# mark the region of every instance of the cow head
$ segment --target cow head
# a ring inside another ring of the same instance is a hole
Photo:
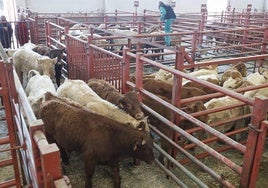
[[[227,80],[223,83],[223,87],[229,89],[235,89],[239,87],[240,87],[243,82],[243,80],[242,76],[240,72],[236,71],[237,72],[233,72]]]
[[[144,117],[144,113],[142,111],[140,106],[140,102],[139,100],[136,92],[129,92],[125,94],[124,93],[123,97],[122,97],[118,100],[118,104],[119,108],[123,109],[126,112],[132,116],[136,119],[139,120],[143,118]]]
[[[145,133],[144,133],[142,137],[134,143],[133,148],[134,153],[134,157],[140,160],[144,161],[149,164],[150,164],[154,161],[153,146],[153,141],[151,137]]]
[[[55,65],[57,62],[57,58],[50,59],[49,57],[41,57],[43,58],[38,58],[37,61],[41,71],[39,72],[41,72],[45,75],[49,76],[52,80],[55,76]]]
[[[243,77],[246,77],[247,75],[247,69],[246,65],[242,62],[239,63],[233,66],[233,69],[235,69],[239,71]]]

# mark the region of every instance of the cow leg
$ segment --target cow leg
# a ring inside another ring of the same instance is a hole
[[[86,179],[85,182],[85,188],[92,188],[92,178],[94,174],[95,168],[96,163],[95,163],[94,159],[93,159],[86,157],[84,158],[85,164]]]
[[[61,77],[62,73],[61,73],[63,66],[62,64],[58,62],[55,66],[55,77],[56,83],[59,88],[60,85]]]
[[[117,162],[112,164],[111,163],[111,167],[113,174],[114,188],[119,188],[121,187],[121,183],[119,171],[119,163]]]
[[[161,60],[164,60],[164,55],[161,55]],[[164,53],[164,49],[161,49],[160,52],[163,53]]]
[[[63,163],[68,165],[69,163],[69,157],[65,149],[59,146],[60,152],[60,153],[62,160]]]

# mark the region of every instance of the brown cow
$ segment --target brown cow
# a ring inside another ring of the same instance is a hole
[[[92,177],[97,163],[106,163],[111,166],[114,174],[114,187],[118,188],[120,187],[119,162],[124,159],[130,157],[134,157],[150,164],[154,161],[153,148],[153,142],[149,135],[144,132],[135,129],[101,115],[95,114],[80,106],[76,106],[75,103],[70,104],[59,100],[50,100],[43,103],[41,107],[41,111],[40,115],[44,122],[45,132],[49,141],[54,141],[57,143],[63,154],[67,151],[75,151],[82,154],[85,164],[86,180],[85,187],[92,187]]]
[[[183,85],[183,87],[194,87],[202,90],[206,92],[208,94],[217,92],[216,91],[216,90],[204,85],[200,84],[196,82],[190,81],[186,82]],[[216,85],[219,85],[219,80],[210,78],[209,77],[206,81]]]
[[[145,105],[149,107],[167,119],[171,120],[172,115],[172,111],[170,109],[156,101],[147,96],[143,96],[142,101]],[[153,125],[169,138],[173,138],[173,129],[166,125],[164,123],[153,116],[149,114],[148,114],[150,122]],[[196,112],[202,111],[206,109],[203,103],[204,102],[193,102],[193,103],[182,106],[182,110],[189,114]],[[185,130],[195,127],[195,125],[189,121],[185,120],[181,122],[180,127],[181,128]],[[161,147],[166,151],[169,153],[171,152],[171,144],[164,139],[161,139]],[[207,115],[203,115],[196,118],[205,123],[209,120]],[[199,131],[196,136],[200,139],[201,139],[205,136],[203,136],[203,132]],[[157,96],[165,101],[169,103],[171,103],[172,102],[168,99],[164,97],[157,95],[155,96]],[[158,159],[163,163],[163,157],[161,154]]]
[[[122,94],[112,85],[111,84],[104,80],[98,79],[93,79],[95,78],[88,80],[88,84],[91,88],[94,91],[102,98],[116,105],[121,109],[122,109],[133,117],[138,120],[142,119],[144,116],[144,114],[141,109],[139,100],[136,92],[132,91],[124,94]]]
[[[166,82],[161,80],[149,79],[145,79],[147,80],[144,80],[143,88],[151,92],[152,93],[165,97],[168,99],[171,99],[172,97],[172,84]],[[208,94],[204,91],[198,88],[194,87],[182,87],[181,96],[182,99],[197,96],[205,95]]]

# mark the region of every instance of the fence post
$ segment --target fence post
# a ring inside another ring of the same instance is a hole
[[[143,82],[143,61],[141,59],[143,53],[139,52],[137,52],[136,55],[136,67],[135,76],[136,80],[135,84],[136,82],[136,87],[138,90],[138,91],[142,88]],[[141,92],[139,95],[139,99],[141,102]]]
[[[253,163],[257,146],[257,142],[259,135],[260,126],[262,121],[266,119],[267,111],[266,113],[268,105],[263,102],[263,100],[257,97],[253,106],[253,115],[252,115],[250,127],[248,135],[246,147],[246,151],[244,157],[243,165],[240,183],[240,187],[243,188],[248,188],[249,186],[253,168]]]
[[[36,182],[38,187],[44,187],[43,175],[41,169],[42,169],[40,153],[38,147],[37,143],[34,139],[34,135],[35,131],[42,131],[43,129],[43,124],[42,120],[38,120],[34,121],[30,121],[29,124],[29,132],[31,137],[32,147],[33,157],[35,168],[34,167],[35,172],[34,173],[35,173],[34,177],[36,177]],[[30,172],[33,173],[32,171]]]
[[[196,49],[197,45],[197,40],[198,36],[197,38],[198,32],[196,29],[193,34],[192,43],[192,59],[195,60]]]
[[[122,93],[124,93],[128,92],[129,89],[128,88],[126,84],[126,81],[129,81],[130,77],[129,78],[130,70],[130,56],[126,55],[128,54],[126,53],[130,51],[130,49],[125,47],[123,49],[123,55],[122,70],[123,75],[122,76]]]
[[[87,42],[88,40],[87,45],[86,54],[87,66],[88,64],[87,70],[89,74],[87,75],[89,75],[88,78],[89,79],[94,77],[94,54],[92,49],[89,44],[92,44],[93,36],[89,35],[88,34]]]
[[[178,108],[182,107],[181,106],[181,99],[182,81],[182,77],[180,76],[174,75],[173,81],[172,96],[172,104]],[[176,47],[175,67],[176,70],[182,71],[183,67],[184,59],[184,55],[185,47]],[[180,116],[175,113],[172,113],[172,119],[171,119],[174,124],[179,125],[180,121]],[[178,141],[179,135],[178,133],[174,131],[173,134],[173,139],[176,143]],[[177,152],[176,151],[173,147],[172,152],[172,156],[175,157]]]
[[[254,167],[251,174],[250,179],[249,187],[256,187],[257,179],[259,173],[261,160],[263,153],[266,139],[268,128],[268,121],[263,121],[261,125],[260,134],[258,138],[256,152],[254,159],[253,166]]]

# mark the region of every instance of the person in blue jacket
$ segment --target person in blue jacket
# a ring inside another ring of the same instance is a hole
[[[169,5],[164,4],[162,1],[159,1],[159,8],[161,15],[160,17],[160,21],[164,22],[164,30],[166,34],[171,33],[171,28],[172,24],[176,18],[176,14],[174,12],[173,8]],[[167,46],[171,46],[170,35],[166,35],[165,38],[165,45]]]

